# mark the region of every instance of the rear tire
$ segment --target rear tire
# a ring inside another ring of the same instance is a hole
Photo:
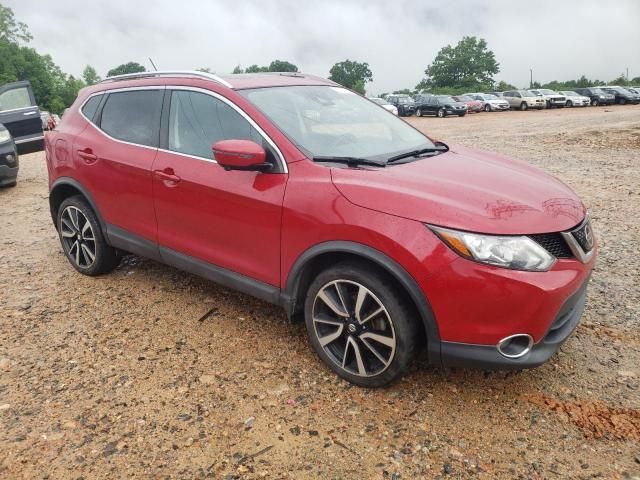
[[[444,109],[442,108],[438,109],[438,110],[436,114],[438,118],[444,118],[446,115],[446,113]]]
[[[492,110],[490,105],[488,104],[486,104],[484,108],[484,111],[487,112],[491,112]]]
[[[58,209],[56,224],[61,244],[64,252],[71,265],[80,273],[90,276],[95,276],[107,273],[116,268],[120,260],[116,250],[107,244],[96,215],[86,200],[81,196],[77,195],[65,199]]]
[[[599,103],[598,99],[592,99],[591,101],[591,105],[596,107],[600,104]]]
[[[422,112],[421,108],[418,108],[416,111],[416,116],[418,117],[422,117]]]
[[[305,303],[305,322],[310,342],[317,355],[338,375],[351,383],[365,387],[383,387],[396,380],[404,374],[415,354],[421,337],[416,318],[403,295],[383,271],[360,262],[344,262],[328,268],[318,275],[307,291]]]
[[[625,105],[626,103],[626,99],[622,98],[619,100],[619,104],[621,105]]]
[[[522,102],[519,107],[520,111],[524,111],[528,110],[528,106],[526,102]]]
[[[566,103],[566,107],[573,107],[573,105],[572,101],[567,101]]]

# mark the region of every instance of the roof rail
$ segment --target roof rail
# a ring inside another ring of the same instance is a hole
[[[119,75],[108,77],[99,83],[103,83],[137,79],[159,77],[196,77],[211,80],[230,88],[233,86],[231,84],[218,76],[210,73],[198,71],[186,70],[177,70],[173,71],[162,71],[142,72]]]

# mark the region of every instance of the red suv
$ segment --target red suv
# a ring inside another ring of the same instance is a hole
[[[65,254],[75,269],[87,275],[99,275],[114,269],[125,251],[166,263],[284,307],[290,321],[304,320],[314,350],[338,375],[361,386],[382,386],[400,377],[423,345],[432,364],[489,368],[528,368],[545,362],[576,327],[585,305],[585,290],[595,259],[596,248],[587,211],[578,197],[562,182],[522,162],[460,146],[450,147],[427,137],[380,106],[328,80],[302,74],[214,75],[197,72],[153,72],[111,78],[83,90],[56,130],[45,135],[51,211]]]

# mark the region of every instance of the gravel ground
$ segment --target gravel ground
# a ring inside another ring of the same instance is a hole
[[[576,190],[590,207],[601,248],[582,324],[551,362],[533,371],[507,373],[433,369],[419,360],[403,380],[384,390],[363,390],[339,380],[312,355],[302,325],[289,326],[279,309],[152,261],[129,256],[114,273],[95,279],[76,274],[63,256],[48,213],[46,170],[43,154],[23,155],[18,187],[0,191],[0,411],[0,478],[342,478],[375,479],[455,478],[640,478],[640,293],[639,289],[640,187],[640,106],[533,112],[483,113],[461,118],[413,118],[408,121],[437,139],[480,147],[521,158],[556,175]]]

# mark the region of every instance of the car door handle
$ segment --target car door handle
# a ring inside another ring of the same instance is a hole
[[[36,114],[36,111],[31,111],[29,112],[24,112],[23,115],[25,116],[32,115]]]
[[[78,150],[78,156],[83,159],[85,163],[90,164],[91,164],[95,163],[98,159],[97,155],[93,154],[91,150],[87,149],[88,150]]]
[[[173,186],[179,182],[182,179],[174,173],[173,169],[169,168],[163,170],[155,170],[154,172],[155,176],[162,180],[165,184],[169,186]]]

